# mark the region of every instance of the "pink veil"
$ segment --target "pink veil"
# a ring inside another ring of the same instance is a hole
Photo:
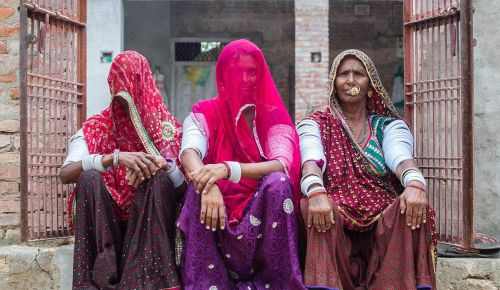
[[[225,161],[236,161],[244,163],[260,162],[267,160],[277,160],[282,164],[294,187],[294,199],[297,210],[300,197],[299,181],[300,177],[300,151],[297,133],[277,90],[261,50],[254,44],[247,40],[238,40],[228,44],[222,51],[218,59],[216,67],[216,76],[218,96],[195,104],[193,108],[193,118],[209,141],[205,163],[219,163]],[[222,192],[229,215],[230,221],[241,219],[245,207],[260,182],[243,178],[238,185],[228,181],[219,179],[218,184]],[[256,82],[254,98],[246,98],[241,96],[237,79],[242,73],[235,63],[243,55],[251,55],[257,64]],[[253,128],[249,128],[241,112],[248,106],[255,106],[255,118],[253,124]]]

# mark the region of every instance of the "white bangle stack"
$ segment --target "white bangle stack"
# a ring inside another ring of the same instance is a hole
[[[93,154],[83,157],[82,162],[82,167],[84,171],[92,170],[96,170],[100,172],[105,172],[106,170],[103,165],[102,162],[103,156],[98,154]]]
[[[170,168],[167,170],[167,174],[171,181],[172,181],[174,188],[177,188],[181,186],[184,182],[184,176],[182,173],[174,160],[169,158],[165,159]]]
[[[241,166],[239,162],[229,161],[224,162],[227,164],[230,170],[230,177],[227,179],[235,183],[239,183],[239,182],[241,179]]]
[[[318,191],[318,187],[312,190],[308,189],[314,184],[316,184],[320,186],[321,187],[319,188],[324,190],[324,185],[323,181],[319,176],[312,174],[310,174],[301,180],[301,190],[304,195],[308,197],[309,196],[314,193]]]
[[[426,182],[424,177],[422,173],[416,168],[409,168],[405,170],[404,170],[401,176],[401,182],[404,187],[407,187],[407,184],[412,181],[417,181],[426,186]]]

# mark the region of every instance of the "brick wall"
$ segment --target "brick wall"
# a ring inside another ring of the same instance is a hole
[[[7,0],[2,0],[0,3],[0,244],[19,241],[20,237],[20,144],[19,71],[19,14],[18,9],[21,1]]]
[[[327,88],[329,64],[329,23],[328,19],[329,11],[329,0],[295,0],[295,77],[296,81],[295,90],[295,120],[299,121],[313,111],[317,107],[327,104]],[[311,61],[311,52],[321,52],[321,61],[316,63]]]
[[[265,57],[277,88],[286,107],[293,103],[290,80],[291,68],[294,64],[294,2],[289,0],[281,1],[261,1],[176,1],[172,3],[171,37],[216,38],[227,38],[231,39],[246,38],[255,42],[261,49]]]
[[[329,25],[329,40],[330,64],[341,51],[352,48],[361,50],[370,56],[374,62],[381,77],[386,89],[390,94],[394,77],[399,66],[403,66],[403,58],[397,56],[397,39],[403,35],[403,24],[402,17],[403,5],[402,1],[381,1],[383,0],[362,3],[353,1],[337,0],[330,0]],[[370,14],[365,16],[359,16],[355,15],[355,5],[359,4],[370,7]]]

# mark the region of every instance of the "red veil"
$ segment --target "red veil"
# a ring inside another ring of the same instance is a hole
[[[176,158],[180,148],[180,137],[181,125],[170,113],[156,87],[149,63],[144,56],[134,51],[126,51],[116,56],[111,65],[108,81],[112,98],[110,106],[101,112],[89,118],[83,125],[83,132],[90,154],[110,154],[116,149],[125,152],[144,152],[165,157]],[[128,185],[126,178],[126,168],[121,165],[116,168],[110,167],[107,171],[101,174],[112,197],[117,207],[117,214],[121,218],[126,220],[128,207],[134,197],[135,189]],[[128,103],[129,115],[124,111],[116,100],[117,95],[121,97]],[[73,205],[74,191],[68,200],[70,211],[74,210]]]

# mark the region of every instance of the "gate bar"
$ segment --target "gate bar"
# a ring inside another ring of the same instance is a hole
[[[463,176],[463,224],[464,222],[463,234],[464,246],[469,247],[473,247],[473,205],[474,207],[473,199],[474,187],[473,176],[474,172],[473,151],[474,142],[473,141],[474,136],[473,131],[473,63],[473,44],[472,31],[473,27],[472,20],[472,1],[468,0],[460,0],[460,5],[462,10],[460,23],[461,37],[461,59],[462,57],[461,70],[462,80],[461,84],[462,88],[461,92],[462,96],[462,132]]]
[[[48,15],[55,18],[55,19],[60,20],[74,24],[85,28],[86,24],[72,19],[69,17],[61,14],[61,13],[43,8],[41,8],[37,5],[32,3],[24,3],[23,5],[29,10],[34,13],[39,13]]]

